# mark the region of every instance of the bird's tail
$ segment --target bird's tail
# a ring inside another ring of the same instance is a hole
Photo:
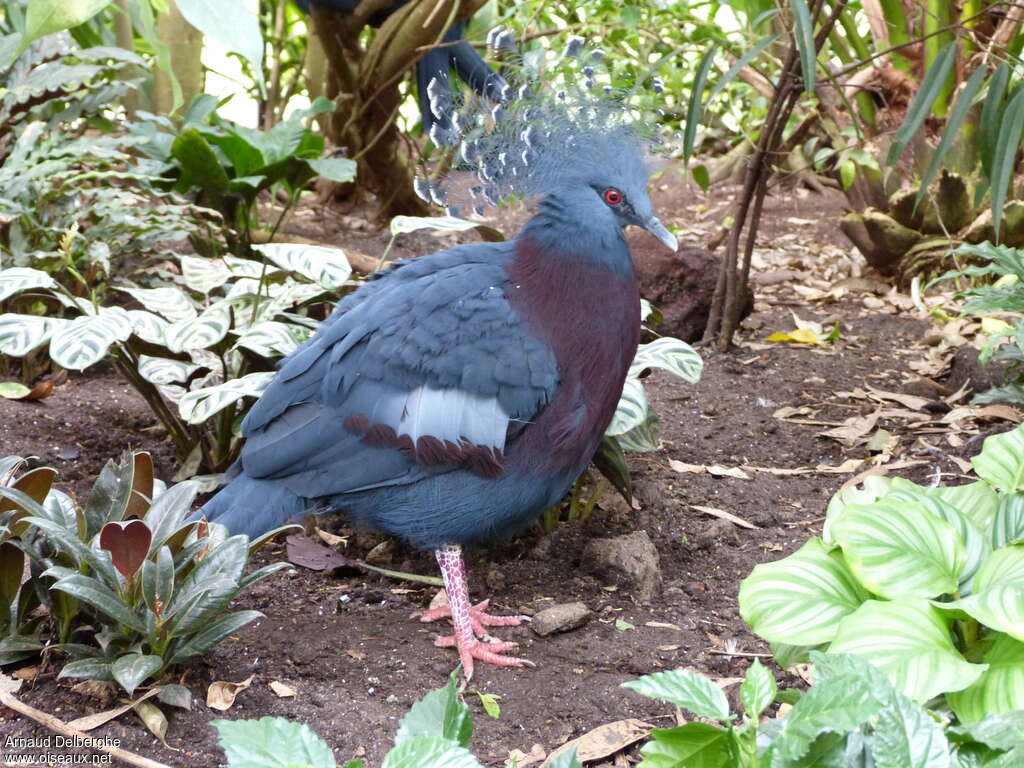
[[[223,488],[197,512],[195,516],[204,515],[209,520],[225,525],[232,535],[245,534],[253,538],[295,519],[314,506],[312,502],[289,491],[280,481],[255,479],[240,473]]]

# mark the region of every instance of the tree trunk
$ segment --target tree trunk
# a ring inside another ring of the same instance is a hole
[[[422,47],[437,43],[455,19],[468,17],[482,4],[481,0],[447,0],[410,2],[388,17],[365,50],[359,43],[360,32],[382,4],[375,0],[363,0],[351,14],[337,14],[311,8],[311,18],[328,62],[327,96],[336,102],[337,108],[330,121],[329,137],[358,163],[355,196],[358,201],[373,193],[378,199],[378,219],[385,221],[395,215],[426,215],[430,208],[414,193],[412,182],[414,174],[411,159],[403,150],[396,119],[401,100],[400,87],[402,79],[422,54]]]
[[[203,92],[204,74],[201,59],[203,41],[201,33],[187,22],[174,3],[170,1],[168,13],[159,13],[156,24],[157,37],[169,48],[173,75],[180,85],[183,105],[187,107],[195,97]],[[169,73],[158,67],[154,74],[151,108],[154,113],[164,115],[169,114],[175,109],[173,84]]]

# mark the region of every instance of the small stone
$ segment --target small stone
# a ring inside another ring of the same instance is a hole
[[[640,600],[651,600],[660,590],[662,580],[658,552],[646,531],[638,531],[631,534],[610,538],[592,540],[586,547],[583,554],[583,561],[598,574],[633,587],[636,598]]]
[[[534,616],[530,624],[531,629],[539,636],[546,636],[558,632],[567,632],[578,628],[586,624],[594,613],[582,602],[570,603],[554,605],[539,612]]]
[[[683,585],[683,590],[688,594],[692,596],[698,593],[702,593],[706,592],[706,585],[701,582],[689,582]]]

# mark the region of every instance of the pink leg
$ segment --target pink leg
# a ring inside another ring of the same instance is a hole
[[[519,617],[496,617],[485,613],[489,601],[473,606],[470,602],[464,564],[461,549],[458,545],[447,545],[434,551],[442,573],[450,606],[426,611],[419,619],[425,622],[433,621],[450,615],[454,626],[454,635],[438,638],[436,644],[443,647],[457,647],[466,678],[471,679],[474,668],[474,660],[505,666],[520,666],[530,663],[523,659],[502,655],[504,651],[514,648],[517,644],[506,642],[481,642],[480,637],[488,638],[485,626],[514,626],[520,623]]]

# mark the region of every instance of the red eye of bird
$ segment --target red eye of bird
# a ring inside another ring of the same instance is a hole
[[[609,188],[604,193],[604,200],[611,205],[619,205],[622,201],[622,195],[620,191],[614,188]]]

